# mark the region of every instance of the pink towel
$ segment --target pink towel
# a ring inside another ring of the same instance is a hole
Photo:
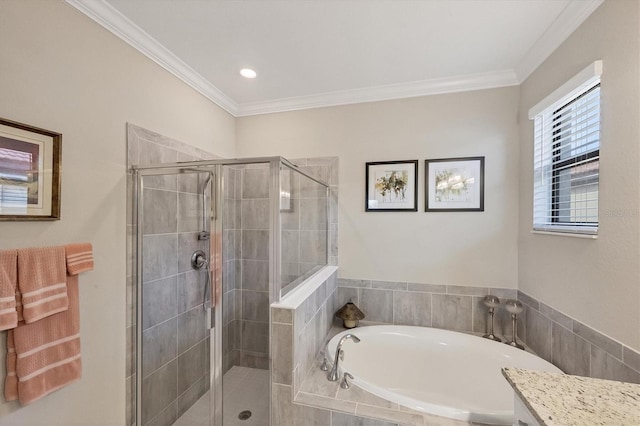
[[[93,270],[93,258],[91,244],[85,243],[65,246],[67,271],[65,275],[68,301],[68,309],[29,324],[20,321],[17,327],[7,332],[7,353],[6,364],[7,374],[5,382],[5,400],[10,401],[18,399],[24,405],[33,402],[52,392],[80,379],[82,371],[80,351],[79,301],[78,272]]]
[[[65,246],[66,259],[67,263],[67,271],[69,275],[76,275],[82,272],[93,270],[94,265],[93,260],[92,246],[91,243],[73,243]]]
[[[19,323],[18,327],[7,332],[7,375],[5,383],[5,400],[10,401],[18,399],[25,405],[37,400],[48,394],[81,378],[78,276],[67,276],[67,282],[69,305],[67,310],[50,316],[30,324]]]
[[[16,307],[17,268],[17,250],[0,250],[0,330],[6,330],[16,327],[18,319]]]
[[[68,306],[66,275],[67,270],[64,247],[63,246],[51,247],[18,249],[18,286],[22,300],[22,316],[27,324],[32,323],[50,315],[67,310]]]

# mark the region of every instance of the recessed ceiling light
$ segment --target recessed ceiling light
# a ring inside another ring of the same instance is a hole
[[[255,78],[257,75],[257,74],[253,69],[247,68],[245,68],[240,70],[240,73],[243,77],[251,79]]]

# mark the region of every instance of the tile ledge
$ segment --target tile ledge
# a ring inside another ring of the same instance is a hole
[[[297,288],[287,295],[279,302],[271,304],[271,308],[292,309],[296,309],[318,288],[333,274],[337,271],[338,267],[336,266],[325,266],[325,267],[300,284]]]

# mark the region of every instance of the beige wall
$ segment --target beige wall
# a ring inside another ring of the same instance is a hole
[[[241,118],[237,120],[237,150],[239,155],[282,155],[290,158],[324,156],[338,156],[340,192],[339,203],[339,273],[341,277],[456,285],[503,287],[515,288],[517,277],[517,211],[518,165],[517,113],[518,87],[290,112]],[[485,212],[457,213],[424,213],[424,159],[458,157],[486,156]],[[419,159],[419,212],[385,212],[365,213],[364,208],[365,162],[372,161],[405,160]]]
[[[125,122],[130,122],[223,156],[282,155],[290,158],[340,156],[340,273],[342,277],[475,286],[516,287],[518,280],[521,290],[632,347],[640,349],[640,225],[638,97],[639,54],[637,1],[608,1],[519,88],[508,88],[302,111],[234,119],[137,52],[62,1],[1,0],[0,9],[0,116],[63,133],[62,220],[53,223],[0,222],[0,248],[61,244],[73,241],[93,241],[96,258],[96,270],[81,277],[81,319],[84,375],[81,381],[21,410],[14,404],[0,404],[0,424],[123,424],[125,408],[125,182],[126,165]],[[604,59],[601,224],[600,238],[595,241],[531,235],[531,124],[525,116],[529,108],[594,59]],[[486,159],[485,213],[424,213],[424,158],[485,155]],[[418,213],[364,213],[364,170],[366,161],[420,159]]]
[[[520,162],[519,289],[635,349],[640,349],[640,248],[639,139],[639,74],[639,1],[607,1],[540,67],[522,85],[519,117],[521,146]],[[598,240],[592,240],[531,234],[532,212],[532,154],[533,124],[527,117],[528,109],[596,59],[602,59],[604,64],[601,87],[602,98],[600,166],[600,223]]]
[[[126,136],[125,122],[130,122],[223,156],[235,157],[235,122],[233,118],[126,44],[62,1],[1,0],[0,8],[0,117],[63,133],[62,178],[62,220],[53,222],[0,222],[0,248],[13,248],[90,241],[94,244],[96,270],[81,276],[81,330],[83,365],[83,380],[19,410],[16,404],[0,404],[0,424],[116,425],[125,423],[125,344]]]

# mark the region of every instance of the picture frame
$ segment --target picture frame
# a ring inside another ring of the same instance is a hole
[[[418,187],[418,160],[405,160],[402,161],[367,162],[365,174],[365,212],[406,212],[417,211]]]
[[[20,123],[6,119],[0,118],[0,221],[35,221],[60,220],[61,176],[60,178],[62,134]]]
[[[425,212],[463,212],[484,211],[484,169],[485,157],[479,157],[450,158],[425,160]]]

